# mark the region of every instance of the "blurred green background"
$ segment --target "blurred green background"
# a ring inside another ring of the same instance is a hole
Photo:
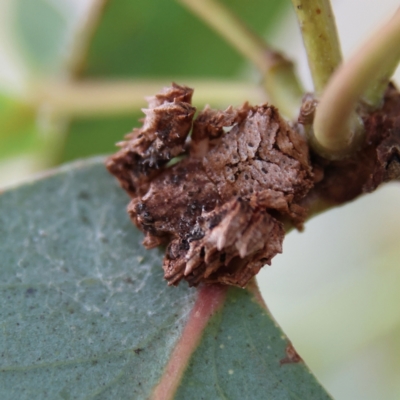
[[[74,159],[113,152],[114,144],[134,127],[141,116],[140,108],[146,105],[144,98],[172,81],[195,86],[194,102],[200,107],[207,103],[220,108],[245,101],[260,102],[266,99],[258,87],[259,77],[255,69],[222,39],[177,2],[171,0],[86,0],[1,0],[0,5],[0,189],[17,184],[44,170]],[[398,245],[400,234],[400,213],[396,210],[400,200],[400,186],[392,184],[356,202],[321,216],[307,223],[305,234],[291,233],[284,243],[284,254],[276,257],[272,267],[265,267],[259,276],[259,284],[271,311],[315,374],[336,399],[400,399],[400,249]],[[226,4],[257,32],[296,61],[298,71],[307,90],[312,89],[301,39],[289,0],[224,0]],[[333,4],[345,56],[349,54],[376,25],[397,8],[397,0],[383,0],[378,4],[373,0],[336,0]]]

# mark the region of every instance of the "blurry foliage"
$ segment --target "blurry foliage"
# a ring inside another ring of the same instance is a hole
[[[73,24],[71,8],[67,3],[54,0],[14,0],[3,3],[3,7],[9,18],[3,32],[8,45],[12,47],[12,52],[16,55],[16,59],[22,63],[18,69],[22,71],[21,81],[25,79],[26,92],[21,96],[7,92],[0,92],[0,162],[4,160],[11,160],[15,157],[34,156],[38,159],[38,166],[48,166],[52,161],[46,162],[46,158],[53,160],[52,154],[48,154],[46,132],[42,132],[46,124],[39,123],[43,108],[43,104],[32,104],[28,99],[29,95],[28,90],[32,80],[41,79],[56,78],[65,75],[65,60],[67,56],[67,46]]]
[[[243,59],[218,35],[212,31],[175,0],[123,0],[117,1],[109,1],[88,53],[86,64],[83,71],[84,76],[107,78],[114,77],[173,77],[180,76],[219,77],[224,78],[236,76],[244,65]],[[279,12],[287,2],[286,0],[251,0],[246,2],[235,0],[225,2],[233,11],[247,22],[256,31],[261,34],[271,27]]]
[[[24,59],[28,64],[36,73],[43,74],[51,72],[60,65],[65,46],[67,39],[69,25],[67,9],[64,6],[64,13],[61,2],[57,8],[56,2],[47,0],[15,0],[14,19],[14,32]]]
[[[35,111],[30,107],[18,100],[4,95],[0,95],[0,159],[2,158],[11,157],[15,155],[37,149],[40,143],[35,123]]]
[[[84,59],[80,65],[74,65],[69,71],[67,50],[74,50],[67,46],[73,37],[71,30],[73,14],[67,4],[58,0],[17,0],[12,3],[12,33],[16,48],[24,62],[30,78],[64,78],[72,75],[72,79],[96,79],[165,78],[166,85],[172,80],[183,82],[183,78],[239,78],[250,71],[248,63],[225,42],[181,5],[173,0],[111,0],[107,2]],[[48,155],[48,162],[41,160],[41,166],[49,165],[101,153],[108,153],[114,150],[114,143],[136,126],[141,115],[139,111],[128,115],[80,118],[69,121],[67,132],[57,133],[63,144],[57,146],[56,161],[53,154]],[[41,149],[40,128],[35,125],[36,115],[41,105],[31,105],[10,99],[3,95],[0,104],[0,161],[21,154],[32,153],[42,158],[47,156]],[[281,11],[289,4],[288,0],[252,0],[248,2],[236,0],[224,2],[261,34],[270,32]],[[79,36],[74,39],[79,42]]]
[[[166,78],[166,84],[172,79],[182,82],[182,77],[209,77],[230,78],[239,76],[247,64],[227,43],[174,0],[138,0],[134,2],[127,0],[119,1],[109,1],[89,49],[86,61],[79,74],[81,78],[142,78],[161,77]],[[114,149],[113,143],[121,139],[123,134],[128,133],[133,127],[138,125],[138,119],[142,116],[139,112],[134,115],[114,117],[82,119],[71,121],[63,161],[94,154],[110,152]],[[279,13],[288,2],[284,0],[253,0],[246,2],[235,0],[226,3],[239,15],[249,22],[254,29],[262,33],[272,26]]]

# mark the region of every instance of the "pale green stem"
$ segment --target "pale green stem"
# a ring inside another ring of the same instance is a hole
[[[321,94],[332,74],[340,64],[342,59],[340,46],[334,17],[329,0],[292,0],[293,5],[300,25],[302,36],[306,50],[315,90],[317,97]]]
[[[373,109],[379,108],[382,104],[384,94],[388,86],[390,80],[393,75],[394,74],[399,63],[399,59],[395,59],[391,65],[386,62],[382,63],[380,70],[379,75],[376,80],[371,83],[362,97],[363,101]]]
[[[67,121],[65,117],[58,115],[49,103],[44,103],[37,106],[37,119],[36,123],[38,126],[38,133],[41,145],[38,154],[38,164],[41,169],[47,169],[60,163],[65,145],[65,143],[67,136]]]
[[[89,10],[85,19],[77,30],[74,38],[70,55],[67,60],[67,65],[66,65],[69,75],[75,78],[80,75],[84,67],[87,56],[88,50],[91,44],[94,35],[103,14],[105,8],[109,0],[95,0]]]
[[[347,154],[357,147],[362,138],[363,131],[360,127],[360,121],[355,112],[361,97],[370,86],[371,82],[376,81],[381,75],[382,67],[386,65],[389,69],[400,60],[400,8],[391,19],[367,40],[361,48],[343,65],[334,74],[324,92],[317,108],[313,126],[316,143],[316,149],[326,156],[339,156]]]
[[[291,118],[297,117],[303,91],[294,71],[292,63],[287,60],[279,53],[269,47],[264,40],[249,29],[241,20],[222,4],[214,0],[176,0],[189,8],[195,14],[203,20],[218,33],[240,53],[254,64],[263,76],[264,86],[271,103],[278,107],[283,114]]]
[[[42,82],[32,86],[28,100],[33,106],[43,105],[52,110],[52,114],[68,117],[107,116],[127,114],[137,111],[146,106],[145,96],[159,92],[162,87],[171,84],[166,80],[137,81],[131,80],[121,81],[105,81],[52,82]],[[265,96],[262,90],[255,85],[233,81],[222,81],[181,79],[185,84],[195,89],[193,99],[194,105],[202,107],[206,104],[218,107],[226,107],[230,105],[240,105],[245,99],[255,103],[265,102]]]
[[[299,112],[302,100],[304,94],[304,90],[300,84],[298,79],[294,71],[293,63],[277,53],[272,57],[275,59],[275,64],[271,63],[263,75],[263,85],[272,105],[276,106],[283,115],[290,119],[297,119]]]

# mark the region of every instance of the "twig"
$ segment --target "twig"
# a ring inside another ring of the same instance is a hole
[[[394,59],[391,65],[388,61],[382,63],[380,67],[380,71],[378,77],[370,83],[365,93],[362,97],[363,101],[372,109],[378,108],[382,105],[384,94],[388,86],[390,80],[393,75],[394,74],[399,63],[399,59]]]
[[[366,41],[362,47],[343,65],[336,71],[323,94],[320,102],[317,108],[313,127],[317,151],[329,156],[340,156],[350,152],[356,147],[363,137],[359,119],[356,114],[356,109],[362,96],[370,86],[372,82],[376,82],[382,75],[383,70],[391,70],[400,59],[400,8],[392,18]]]
[[[128,80],[126,81],[92,81],[70,82],[41,82],[32,87],[29,103],[36,105],[46,104],[55,114],[70,117],[103,115],[118,115],[131,113],[138,110],[146,105],[145,97],[151,93],[158,92],[161,87],[166,86],[171,83],[166,80],[137,81]],[[232,81],[193,80],[181,79],[185,84],[195,88],[194,99],[194,104],[201,107],[207,104],[218,106],[239,105],[246,99],[253,103],[265,102],[265,98],[261,89],[254,85]]]
[[[321,94],[332,74],[341,62],[341,51],[335,21],[329,0],[292,0],[293,5],[296,12],[301,30],[315,89],[317,96]]]
[[[241,20],[222,4],[214,0],[176,0],[187,7],[223,37],[240,53],[254,64],[262,74],[264,82],[264,86],[270,100],[274,105],[278,107],[283,114],[291,118],[296,117],[298,112],[303,91],[294,71],[292,63],[284,58],[282,55],[268,46],[263,39],[250,30]]]
[[[95,0],[88,13],[85,19],[82,23],[80,29],[78,29],[74,39],[70,55],[67,61],[67,67],[69,74],[76,78],[76,77],[80,75],[85,65],[85,62],[90,44],[103,14],[106,5],[109,0]]]

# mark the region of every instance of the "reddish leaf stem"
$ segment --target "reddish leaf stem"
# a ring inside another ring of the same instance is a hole
[[[171,355],[170,359],[159,382],[155,388],[151,397],[152,400],[169,400],[173,399],[181,379],[191,357],[201,339],[203,332],[212,316],[221,308],[224,302],[228,286],[216,285],[204,286],[200,288],[197,300],[190,314],[189,319],[177,344]]]

